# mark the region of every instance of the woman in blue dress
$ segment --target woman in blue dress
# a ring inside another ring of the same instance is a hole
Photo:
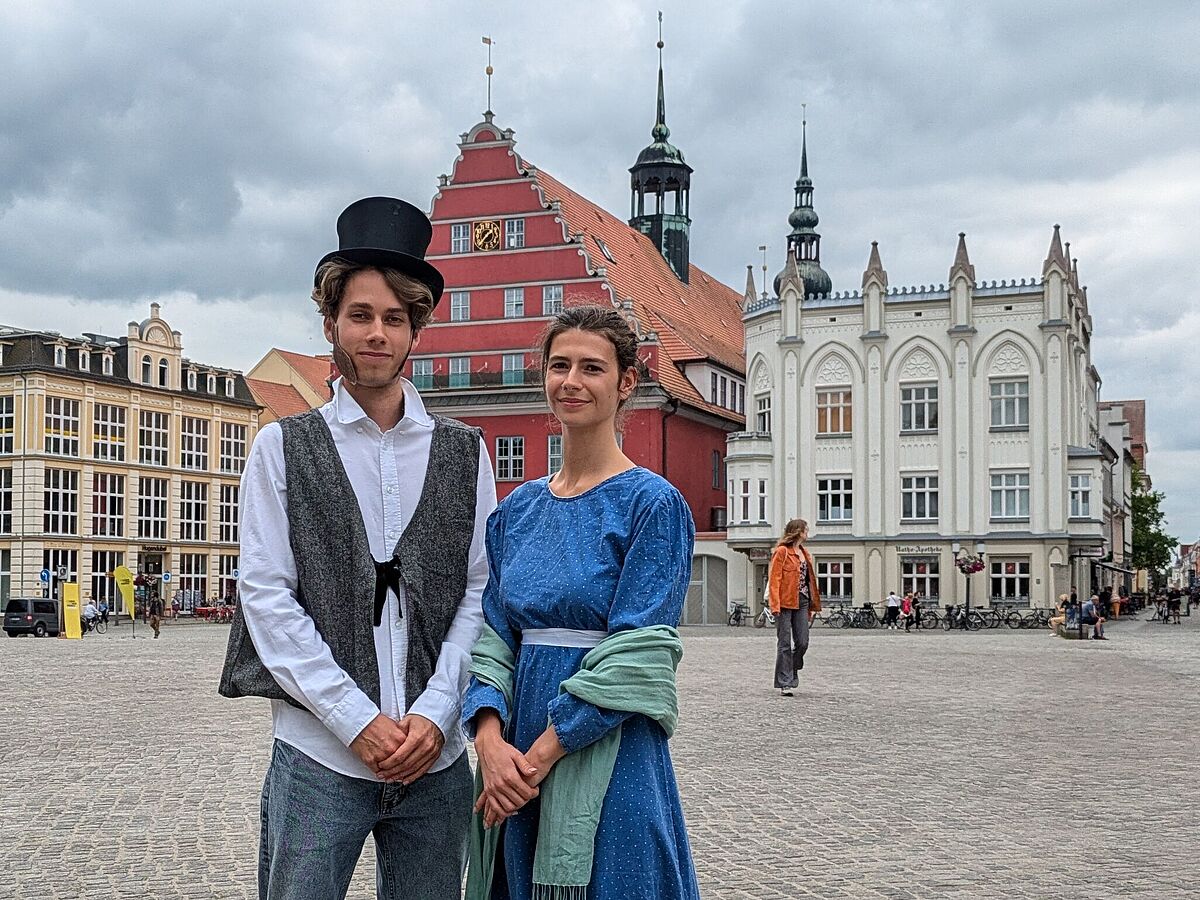
[[[491,573],[483,599],[485,619],[515,657],[511,706],[501,691],[473,677],[464,702],[463,719],[473,736],[484,786],[477,805],[487,827],[503,826],[490,897],[528,900],[542,896],[574,896],[583,889],[556,895],[533,883],[533,868],[539,828],[539,785],[565,756],[583,750],[619,727],[619,748],[596,826],[588,900],[692,900],[699,895],[664,726],[644,714],[613,711],[560,690],[560,684],[577,673],[586,654],[599,640],[625,630],[678,625],[689,581],[695,526],[680,492],[659,476],[630,462],[616,442],[616,416],[637,385],[636,337],[618,312],[598,307],[574,307],[557,316],[542,345],[545,397],[563,429],[563,467],[556,475],[523,484],[501,503],[489,521],[487,544]]]

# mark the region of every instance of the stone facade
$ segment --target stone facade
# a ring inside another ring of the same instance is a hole
[[[259,425],[259,408],[240,373],[185,359],[180,333],[171,329],[153,303],[148,319],[130,323],[124,338],[87,334],[71,339],[56,333],[0,327],[0,606],[10,595],[39,596],[56,588],[58,567],[66,568],[65,581],[78,581],[83,599],[107,596],[113,611],[124,611],[110,572],[119,564],[145,576],[147,590],[159,590],[168,603],[178,589],[185,608],[236,592],[240,474]],[[53,572],[50,585],[39,580],[43,568]],[[164,585],[164,572],[174,577]]]
[[[1067,259],[1057,226],[1040,277],[990,283],[976,280],[962,235],[946,285],[891,288],[875,245],[860,290],[810,296],[791,255],[774,296],[757,298],[745,307],[748,430],[728,437],[729,546],[746,553],[754,564],[745,591],[760,599],[769,551],[788,518],[801,517],[810,521],[812,550],[825,593],[832,602],[877,602],[890,590],[919,590],[942,605],[965,600],[968,580],[954,566],[954,546],[970,554],[982,545],[987,568],[970,577],[973,604],[1006,603],[1047,607],[1074,583],[1082,592],[1092,587],[1093,561],[1118,548],[1105,547],[1111,502],[1128,507],[1127,495],[1104,494],[1107,459],[1125,452],[1101,424],[1097,411],[1101,379],[1091,360],[1092,321],[1076,267]]]

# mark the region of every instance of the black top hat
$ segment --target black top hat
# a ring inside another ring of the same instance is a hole
[[[395,269],[419,280],[430,287],[435,307],[444,291],[443,275],[423,258],[432,237],[432,224],[423,212],[406,201],[384,197],[369,197],[354,202],[343,211],[336,222],[340,249],[323,256],[317,268],[331,259],[340,258],[352,262]]]

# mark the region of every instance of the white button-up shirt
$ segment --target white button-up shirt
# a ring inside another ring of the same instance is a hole
[[[407,598],[389,590],[380,626],[373,629],[380,676],[380,708],[339,667],[311,619],[297,602],[297,570],[289,539],[286,474],[281,427],[273,422],[259,432],[248,459],[241,486],[240,604],[257,655],[281,687],[305,707],[301,710],[283,701],[272,701],[274,736],[330,769],[356,778],[378,779],[347,746],[380,712],[397,720],[406,712],[426,717],[441,729],[446,745],[431,771],[449,767],[466,748],[460,720],[461,700],[469,679],[470,653],[483,625],[481,598],[488,575],[485,541],[486,520],[496,505],[494,477],[486,448],[481,441],[474,532],[469,552],[467,587],[424,693],[406,703],[407,623],[400,616]],[[358,502],[374,559],[389,560],[420,499],[428,464],[434,424],[413,384],[404,380],[405,416],[396,426],[384,433],[337,380],[332,401],[320,407]]]

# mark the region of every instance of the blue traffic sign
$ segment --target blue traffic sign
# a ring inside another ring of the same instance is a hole
[[[232,572],[232,577],[235,579],[239,578],[239,569],[235,568]]]
[[[169,571],[163,573],[161,577],[164,583],[169,583],[173,577]]]
[[[40,573],[40,581],[43,583],[49,583],[50,577],[50,573],[49,569],[43,568]]]

